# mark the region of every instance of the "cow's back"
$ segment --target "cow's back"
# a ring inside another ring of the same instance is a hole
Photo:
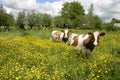
[[[61,32],[56,30],[55,30],[51,32],[51,36],[52,40],[59,40],[61,35]]]

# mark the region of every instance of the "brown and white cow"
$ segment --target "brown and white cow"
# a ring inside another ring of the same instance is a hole
[[[56,41],[65,42],[66,43],[67,42],[69,38],[69,34],[70,30],[66,29],[64,30],[60,30],[62,31],[55,30],[51,32],[51,40]]]
[[[95,31],[94,33],[90,32],[87,34],[82,34],[80,35],[72,33],[69,38],[68,43],[73,46],[77,49],[80,50],[83,54],[84,52],[86,56],[91,54],[93,50],[95,47],[96,46],[98,46],[100,42],[100,36],[104,36],[105,34],[106,33],[102,32]]]

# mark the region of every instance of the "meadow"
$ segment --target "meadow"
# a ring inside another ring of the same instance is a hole
[[[4,32],[0,32],[0,80],[120,80],[120,31],[103,31],[107,34],[105,36],[101,38],[100,43],[100,45],[94,49],[93,54],[88,58],[82,58],[80,52],[76,50],[72,47],[63,43],[50,41],[49,39],[51,30],[45,30],[25,31],[15,30],[17,31]],[[86,33],[92,30],[72,30],[72,32],[79,33]]]

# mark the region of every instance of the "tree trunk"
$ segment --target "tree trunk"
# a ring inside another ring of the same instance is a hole
[[[21,24],[19,27],[20,29],[25,30],[24,24]]]
[[[9,26],[4,26],[4,30],[5,32],[10,31]]]

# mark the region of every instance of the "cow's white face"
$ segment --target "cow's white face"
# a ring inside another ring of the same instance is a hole
[[[69,37],[69,34],[70,30],[66,29],[63,31],[63,35],[62,40],[65,42],[67,42]]]
[[[93,44],[96,46],[99,44],[99,37],[98,39],[99,35],[99,32],[97,30],[95,33],[94,31],[94,36],[95,40]]]
[[[64,34],[64,38],[68,38],[69,36],[68,37],[69,30],[65,29]]]
[[[105,34],[106,33],[102,32],[101,33],[97,31],[96,32],[95,30],[94,35],[95,40],[93,44],[96,46],[98,46],[100,41],[100,36],[104,36]]]

